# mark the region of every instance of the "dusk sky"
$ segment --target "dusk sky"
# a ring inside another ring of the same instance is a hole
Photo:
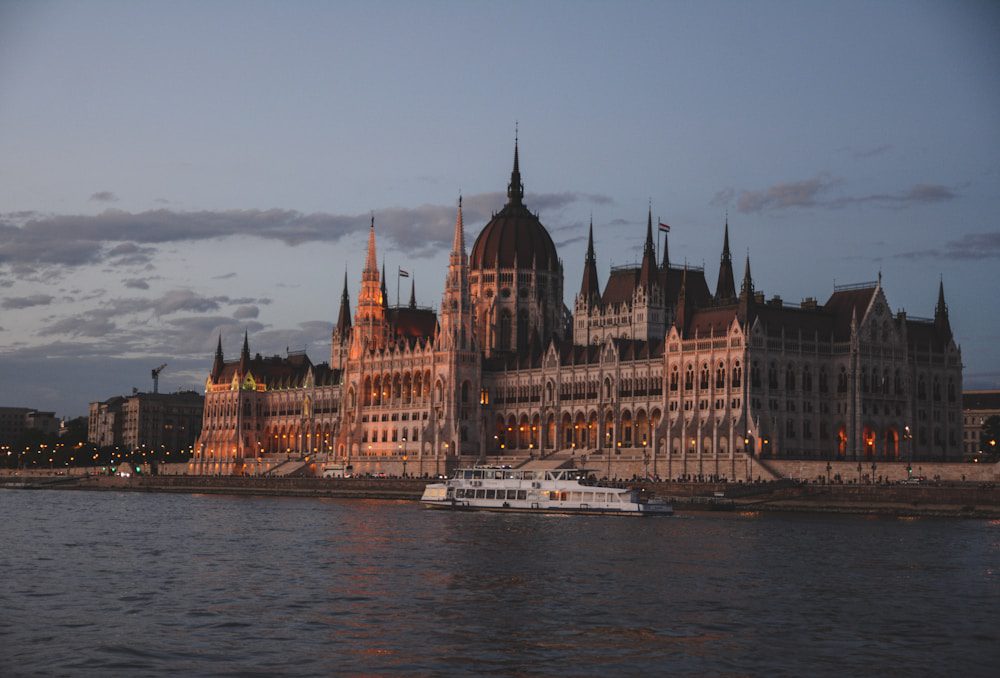
[[[505,199],[517,122],[526,201],[550,231],[564,263],[567,306],[579,288],[588,223],[592,216],[602,285],[611,266],[637,261],[648,211],[670,225],[670,259],[704,267],[714,286],[727,211],[738,278],[748,250],[757,289],[795,303],[809,296],[825,302],[836,285],[882,279],[890,305],[914,316],[932,316],[941,279],[963,356],[965,388],[1000,387],[1000,4],[993,2],[19,2],[0,2],[0,405],[54,410],[60,417],[86,414],[87,402],[151,388],[150,369],[165,362],[160,391],[203,388],[220,330],[228,358],[236,357],[246,328],[253,353],[273,354],[306,348],[313,362],[326,361],[345,272],[355,308],[369,218],[373,215],[393,304],[399,266],[412,272],[420,305],[439,305],[458,196],[463,195],[468,246]]]

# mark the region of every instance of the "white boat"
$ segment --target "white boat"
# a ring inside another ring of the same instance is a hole
[[[672,506],[662,500],[644,498],[639,490],[604,486],[591,482],[591,472],[585,469],[516,469],[494,466],[476,466],[469,469],[458,469],[446,482],[427,485],[420,501],[428,508],[461,510],[479,510],[576,514],[605,514],[639,516],[673,514]]]

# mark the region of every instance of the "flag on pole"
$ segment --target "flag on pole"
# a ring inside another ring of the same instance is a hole
[[[400,267],[399,270],[399,276],[402,277],[410,277],[410,273]]]
[[[659,227],[659,231],[665,232],[669,232],[670,231],[670,227],[669,225],[662,222],[659,222],[658,227]]]

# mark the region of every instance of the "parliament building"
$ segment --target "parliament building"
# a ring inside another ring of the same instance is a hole
[[[582,278],[572,309],[565,306],[563,265],[549,232],[525,204],[516,142],[506,205],[489,220],[467,252],[461,200],[439,310],[417,307],[413,293],[408,305],[388,306],[384,272],[377,267],[376,226],[372,219],[360,289],[352,315],[346,276],[328,362],[314,364],[304,352],[272,357],[252,356],[247,335],[238,359],[226,361],[220,340],[206,385],[203,425],[187,472],[205,474],[317,474],[332,466],[357,474],[436,475],[477,461],[512,465],[543,459],[595,469],[608,477],[749,479],[769,459],[858,460],[958,460],[962,452],[962,360],[951,331],[942,283],[932,320],[891,312],[881,281],[836,287],[824,304],[811,296],[794,305],[756,291],[748,257],[737,286],[725,223],[718,276],[713,292],[703,269],[672,264],[666,242],[658,261],[649,213],[641,264],[614,267],[601,287],[591,225]]]

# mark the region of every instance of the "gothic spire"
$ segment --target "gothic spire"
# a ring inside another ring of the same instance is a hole
[[[369,236],[366,261],[365,272],[377,273],[377,263],[374,226],[374,217],[372,214]]]
[[[459,195],[457,215],[453,239],[452,256],[459,255],[463,258],[466,256],[465,250],[464,231],[464,224],[462,208],[462,197]]]
[[[346,337],[351,328],[351,319],[347,280],[347,273],[345,269],[344,282],[339,313],[335,331],[342,337]]]
[[[669,230],[665,230],[663,233],[663,251],[661,267],[663,271],[669,269],[669,251],[668,244]]]
[[[519,165],[518,138],[516,131],[515,136],[514,163],[511,176],[511,180],[508,186],[508,204],[521,205],[523,200],[524,189],[520,174]]]
[[[951,338],[952,334],[948,313],[948,309],[945,300],[943,285],[943,279],[940,279],[939,286],[938,300],[935,310],[935,326],[942,337],[947,338]]]
[[[643,253],[640,275],[640,284],[648,291],[655,278],[656,268],[656,261],[655,248],[653,242],[652,230],[651,205],[648,212],[647,225],[647,230]]]
[[[754,288],[751,273],[749,254],[747,251],[745,264],[745,268],[743,280],[741,288],[741,297],[752,297],[754,294]]]
[[[220,330],[217,347],[213,363],[212,372],[213,377],[217,376],[221,370],[224,364],[224,358],[222,349],[221,334]]]
[[[584,269],[580,292],[580,296],[587,302],[588,307],[592,306],[600,298],[600,291],[596,266],[596,257],[594,248],[593,233],[593,224],[591,218],[588,240],[588,245],[585,260]]]
[[[729,243],[728,222],[727,217],[725,225],[723,250],[721,256],[719,273],[715,297],[715,301],[725,302],[736,298],[734,276]]]
[[[411,278],[411,294],[409,302],[409,309],[416,309],[415,288],[415,282],[413,278]]]
[[[245,374],[249,366],[250,358],[250,354],[248,340],[248,331],[245,330],[244,340],[240,358],[240,372]]]
[[[388,308],[388,301],[386,283],[386,276],[384,258],[382,267],[380,293],[381,293],[382,305],[384,308]]]

